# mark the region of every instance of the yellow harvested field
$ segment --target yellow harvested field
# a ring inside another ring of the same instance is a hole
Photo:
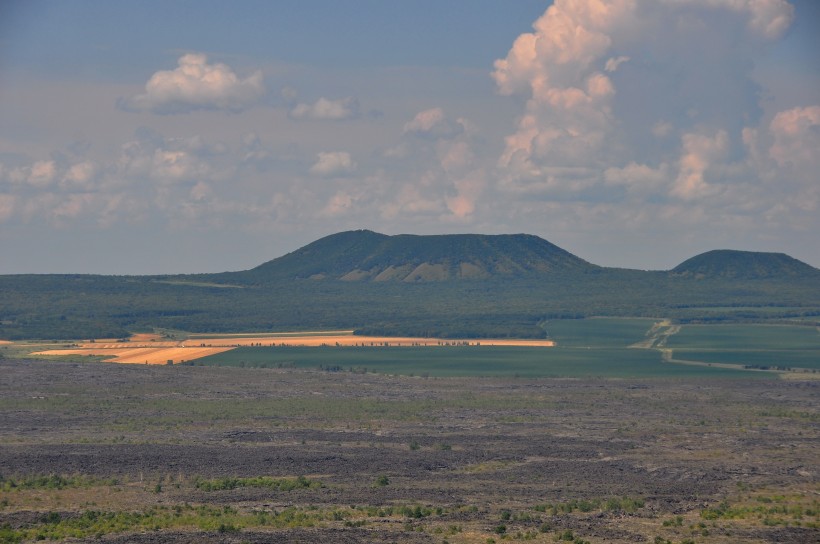
[[[12,344],[11,343],[13,342],[5,340],[0,340],[0,345]]]
[[[348,334],[341,335],[305,336],[276,336],[200,338],[186,340],[180,345],[205,347],[218,346],[232,347],[261,345],[261,346],[372,346],[430,346],[463,344],[489,346],[519,346],[548,347],[553,346],[554,342],[548,340],[512,339],[443,339],[433,338],[356,336]]]
[[[117,341],[109,342],[97,340],[93,342],[86,342],[78,344],[78,347],[85,349],[121,349],[144,348],[171,348],[180,346],[180,342],[171,340],[159,342],[155,342],[151,341],[147,342],[115,342]]]
[[[475,344],[497,346],[548,347],[553,347],[556,342],[550,340],[536,339],[485,339],[481,340],[470,340],[471,345]]]
[[[74,348],[39,351],[31,355],[66,356],[104,356],[107,362],[143,364],[167,364],[169,360],[176,364],[227,351],[240,346],[303,346],[307,347],[330,346],[367,346],[382,347],[464,345],[552,347],[554,342],[547,340],[513,339],[448,339],[403,337],[355,336],[349,331],[332,331],[328,334],[306,333],[280,333],[273,335],[248,336],[244,335],[194,338],[183,341],[159,340],[159,335],[133,335],[128,342],[118,342],[107,339],[81,343]]]
[[[174,364],[193,360],[233,349],[232,347],[145,347],[115,348],[94,347],[85,348],[50,350],[33,353],[32,355],[63,355],[84,356],[93,355],[107,357],[106,362],[141,364],[166,364],[170,359]]]

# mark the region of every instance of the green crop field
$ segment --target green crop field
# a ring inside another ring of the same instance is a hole
[[[669,337],[666,346],[673,349],[673,358],[679,360],[745,366],[766,369],[820,369],[820,334],[815,327],[789,325],[734,324],[730,325],[684,325],[678,333]]]
[[[643,318],[593,318],[546,321],[542,325],[557,344],[554,348],[483,346],[453,346],[410,348],[377,348],[371,347],[321,348],[245,347],[202,359],[193,364],[228,366],[269,367],[287,366],[296,368],[375,372],[387,374],[446,377],[455,376],[584,377],[737,376],[741,369],[689,366],[663,362],[658,350],[626,349],[631,345],[646,339],[649,331],[658,320]],[[815,328],[783,325],[734,324],[730,325],[684,325],[678,333],[669,337],[667,347],[674,349],[673,359],[773,369],[796,368],[820,369],[820,335]]]
[[[641,318],[590,318],[592,319],[556,320],[547,322],[541,325],[546,329],[550,339],[556,341],[559,346],[568,347],[626,347],[634,343],[644,340],[647,332],[657,320]]]
[[[675,349],[673,357],[681,360],[749,366],[757,368],[781,369],[802,368],[820,370],[820,350],[699,350]]]
[[[732,324],[730,325],[684,325],[678,333],[670,337],[667,343],[668,348],[681,348],[765,350],[820,350],[820,333],[815,327],[790,325]]]
[[[599,349],[506,347],[492,346],[444,346],[437,347],[245,347],[207,357],[190,363],[195,365],[253,367],[288,367],[342,371],[364,371],[388,374],[444,377],[461,376],[579,377],[687,377],[750,376],[748,372],[719,368],[679,365],[662,362],[660,353],[654,350],[603,348]]]

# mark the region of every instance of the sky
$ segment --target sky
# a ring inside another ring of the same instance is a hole
[[[813,0],[415,0],[411,2],[313,0],[243,1],[4,0],[0,5],[0,274],[36,273],[163,274],[246,270],[335,232],[365,228],[386,234],[521,233],[534,234],[601,266],[666,270],[701,252],[716,249],[783,252],[820,268],[820,3]]]

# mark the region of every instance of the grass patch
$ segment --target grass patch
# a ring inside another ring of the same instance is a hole
[[[702,519],[711,521],[720,520],[752,520],[767,526],[801,526],[809,528],[820,528],[820,501],[804,494],[790,495],[758,495],[739,502],[724,501],[714,506],[701,510],[700,515]]]
[[[108,534],[188,529],[225,533],[235,533],[247,528],[270,528],[279,529],[303,527],[313,527],[325,520],[333,519],[331,512],[290,507],[280,511],[262,511],[242,513],[229,506],[221,507],[203,505],[195,506],[187,505],[155,506],[143,511],[134,512],[86,510],[75,515],[67,516],[57,512],[45,512],[38,522],[27,527],[13,528],[7,524],[0,527],[0,543],[14,543],[33,540],[58,540],[99,538]]]
[[[242,478],[223,478],[208,480],[199,479],[195,481],[195,488],[200,490],[211,491],[231,490],[244,487],[265,488],[277,491],[290,491],[295,489],[316,488],[323,487],[321,482],[309,479],[304,476],[300,476],[296,478],[278,478],[264,477]]]
[[[0,491],[6,492],[26,490],[58,490],[76,488],[87,488],[101,486],[109,486],[118,485],[119,481],[115,478],[103,479],[85,475],[73,475],[69,476],[54,474],[48,475],[33,475],[14,478],[6,478],[0,474]]]
[[[561,514],[569,514],[576,512],[586,513],[599,511],[603,512],[624,513],[633,513],[645,506],[645,500],[641,498],[625,497],[611,497],[609,498],[577,499],[572,499],[568,501],[552,503],[547,503],[536,505],[532,509],[537,512],[548,513],[553,516]]]

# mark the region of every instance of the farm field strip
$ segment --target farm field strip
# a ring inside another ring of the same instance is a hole
[[[266,346],[242,347],[193,362],[198,366],[254,367],[261,368],[295,368],[336,372],[354,372],[412,376],[463,377],[469,376],[576,377],[592,376],[618,378],[635,377],[678,377],[707,376],[715,378],[747,376],[774,377],[774,373],[753,373],[737,368],[725,368],[664,363],[658,350],[638,350],[626,348],[610,348],[588,349],[554,347],[549,349],[508,346],[481,347],[452,345],[437,347],[397,347],[389,349],[375,349],[371,347],[272,347]]]
[[[328,335],[339,335],[352,336],[355,330],[327,330],[325,331],[292,331],[282,332],[260,333],[232,333],[210,334],[192,334],[188,335],[188,339],[213,338],[231,338],[254,337],[268,338],[289,337],[327,336]]]
[[[817,328],[795,325],[729,324],[707,325],[687,325],[678,326],[678,330],[667,329],[669,334],[657,337],[658,341],[653,343],[653,347],[663,350],[666,361],[682,364],[718,365],[727,368],[739,368],[774,371],[805,372],[816,373],[820,368],[820,334]]]
[[[176,341],[141,342],[121,342],[115,341],[107,342],[96,340],[92,342],[85,342],[78,344],[77,348],[88,349],[124,349],[147,348],[168,348],[179,347],[180,342]]]
[[[102,343],[98,341],[81,343],[78,347],[84,349],[114,349],[145,348],[204,347],[275,346],[300,346],[313,347],[337,345],[342,346],[417,346],[466,345],[508,346],[550,347],[555,345],[555,341],[539,339],[441,339],[437,338],[337,335],[297,336],[288,336],[206,337],[185,339],[181,341],[141,342],[122,342]]]
[[[815,372],[820,370],[820,349],[815,350],[705,350],[676,348],[672,357],[680,360],[701,361],[707,364],[723,364],[741,367],[776,369],[785,369],[785,368],[810,370]]]
[[[176,363],[193,360],[231,350],[231,347],[155,347],[149,348],[108,349],[104,348],[82,348],[58,350],[51,350],[33,353],[32,355],[65,356],[102,356],[109,358],[104,362],[140,364],[165,364],[169,361]]]
[[[314,347],[327,346],[426,346],[457,345],[508,346],[552,347],[555,343],[549,340],[519,339],[449,339],[409,337],[362,336],[345,335],[323,335],[319,336],[281,336],[273,337],[265,336],[234,338],[200,338],[185,340],[179,344],[183,346],[254,346],[258,345],[267,346],[277,345]]]
[[[293,364],[315,368],[319,365],[378,369],[388,372],[470,375],[473,371],[481,375],[516,373],[531,375],[623,374],[628,369],[641,375],[653,368],[652,373],[665,374],[674,370],[666,365],[694,365],[740,371],[756,369],[774,372],[815,372],[820,370],[820,337],[816,328],[793,325],[731,324],[723,325],[674,325],[670,320],[615,318],[597,318],[580,320],[556,320],[543,323],[551,339],[451,339],[408,337],[360,336],[346,330],[184,335],[175,340],[155,333],[135,334],[126,341],[96,339],[76,344],[40,344],[29,348],[39,350],[33,355],[96,356],[115,362],[159,364],[189,362],[209,357],[203,364]],[[409,357],[398,349],[431,349],[435,347],[450,348],[444,353],[426,351]],[[465,361],[453,360],[452,347],[466,348]],[[498,351],[505,348],[525,350],[512,359]],[[479,346],[496,347],[489,350],[475,349]],[[328,348],[328,354],[312,351]],[[394,348],[388,352],[371,348]],[[427,362],[420,366],[416,358]],[[640,351],[655,352],[638,355]],[[654,368],[660,362],[664,368]],[[342,354],[337,348],[346,348]]]
[[[820,332],[817,328],[797,325],[747,324],[723,324],[711,325],[687,324],[682,326],[680,331],[669,339],[667,346],[671,348],[712,349],[726,349],[735,350],[741,347],[745,350],[770,350],[774,349],[787,350],[799,349],[806,350],[820,349]]]
[[[446,339],[423,337],[356,336],[342,331],[331,331],[331,333],[302,335],[302,333],[290,333],[276,336],[258,335],[192,337],[181,341],[136,341],[103,343],[98,340],[82,343],[77,346],[83,349],[117,349],[144,348],[203,347],[271,346],[277,345],[314,347],[335,345],[342,346],[420,346],[463,345],[552,347],[555,341],[540,339]]]
[[[432,338],[357,336],[345,333],[349,331],[332,331],[341,334],[300,336],[298,332],[288,336],[249,336],[207,337],[177,341],[154,341],[152,335],[137,335],[131,338],[150,339],[149,341],[104,343],[99,341],[85,342],[71,348],[36,351],[30,355],[63,356],[99,356],[108,357],[105,362],[143,364],[161,364],[186,362],[229,351],[237,347],[250,347],[255,346],[320,347],[324,346],[349,347],[415,347],[453,345],[467,345],[536,347],[552,347],[554,342],[546,340],[488,339],[472,339],[448,340]]]

